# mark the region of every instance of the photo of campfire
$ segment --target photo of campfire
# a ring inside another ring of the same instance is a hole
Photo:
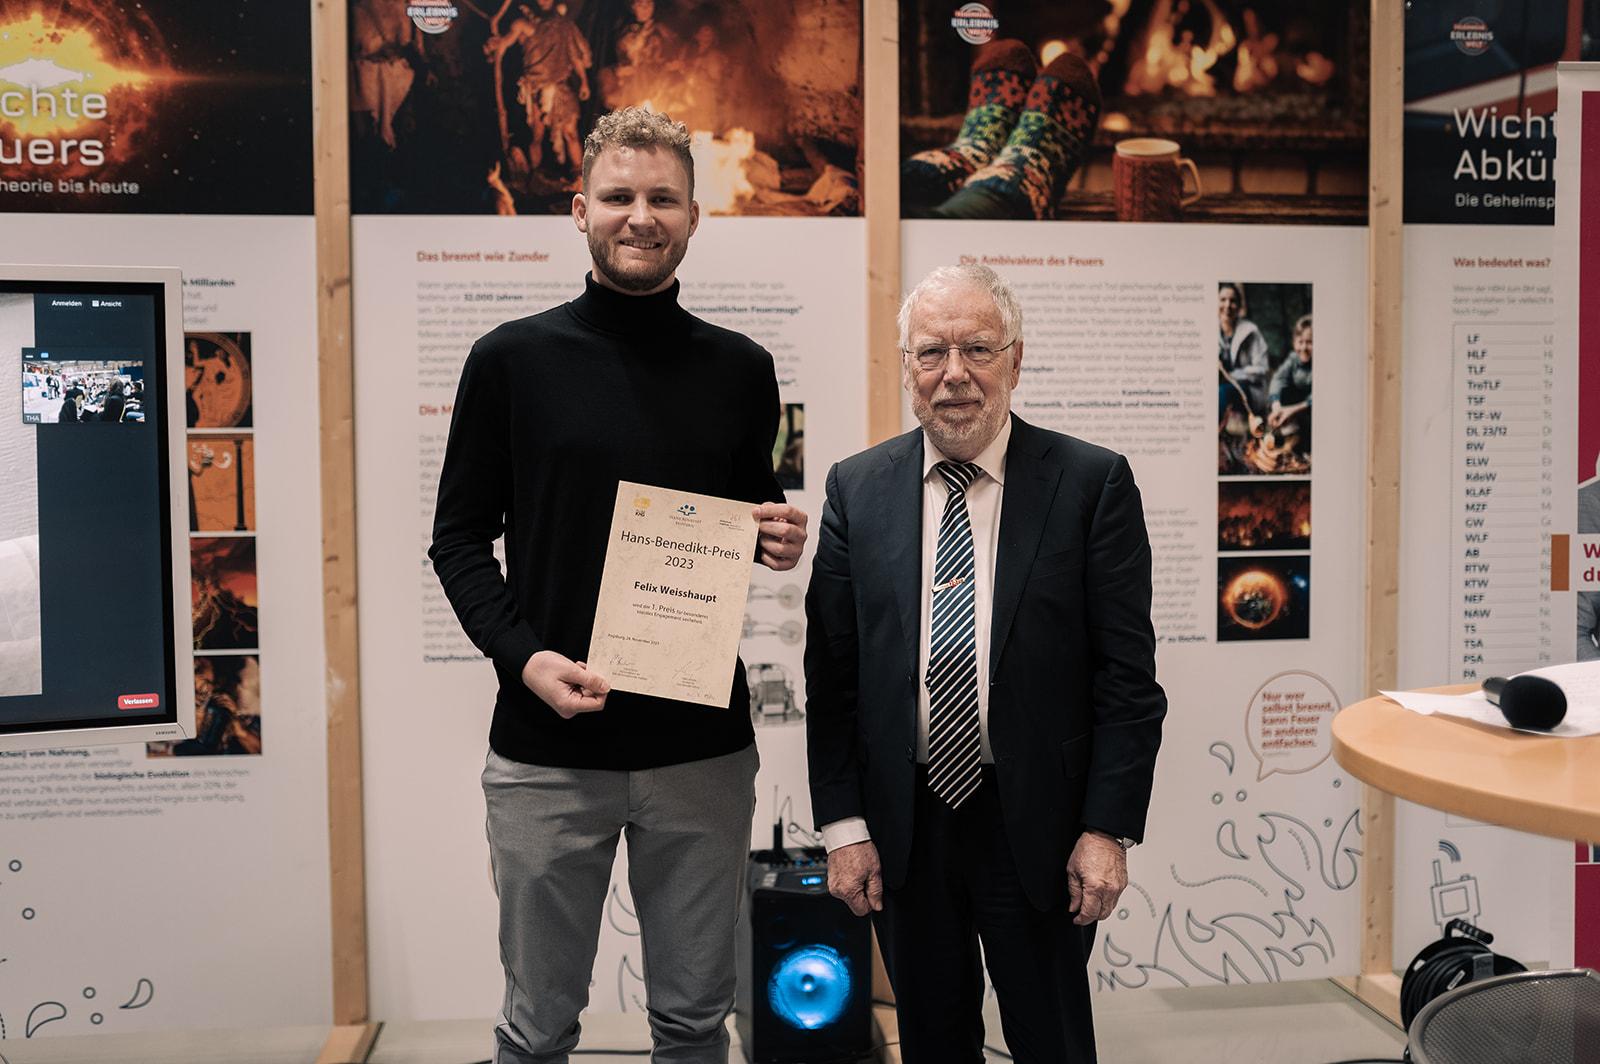
[[[1309,639],[1310,556],[1301,555],[1236,558],[1220,558],[1218,564],[1218,641]]]
[[[1219,481],[1217,536],[1219,552],[1273,550],[1305,550],[1311,547],[1311,481],[1249,480],[1250,481]]]
[[[1370,20],[1366,5],[1326,0],[1076,0],[1054,4],[996,1],[961,7],[943,0],[906,0],[900,6],[902,215],[911,218],[1061,219],[1350,225],[1366,223]]]
[[[0,173],[0,211],[225,214],[312,214],[311,6],[274,4],[256,0],[198,4],[167,0],[0,0]]]
[[[1218,475],[1308,475],[1311,471],[1312,437],[1312,379],[1314,344],[1312,286],[1308,284],[1220,282],[1217,288],[1218,350]]]
[[[860,214],[861,6],[848,0],[793,0],[784,4],[749,4],[731,0],[466,0],[404,5],[387,0],[352,0],[350,20],[351,196],[357,214],[566,214],[581,182],[581,142],[599,115],[621,106],[645,106],[684,122],[692,132],[697,199],[706,214],[808,216]]]

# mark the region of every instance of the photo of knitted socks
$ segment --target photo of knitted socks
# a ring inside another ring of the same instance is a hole
[[[935,217],[993,219],[1053,219],[1067,182],[1082,163],[1097,128],[1102,100],[1092,69],[1079,57],[1065,52],[1053,60],[1035,79],[1016,125],[996,159],[972,174],[958,192],[932,212]]]
[[[949,145],[915,154],[901,165],[901,193],[904,216],[921,218],[958,191],[968,177],[994,160],[1017,123],[1039,68],[1032,52],[1023,42],[1013,39],[997,39],[979,46],[974,53],[966,114],[956,139]]]

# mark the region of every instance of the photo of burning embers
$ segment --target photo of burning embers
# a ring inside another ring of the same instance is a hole
[[[1219,553],[1267,550],[1308,550],[1311,545],[1311,484],[1310,480],[1284,481],[1219,481],[1217,534]]]
[[[955,5],[945,0],[906,0],[900,6],[902,215],[913,218],[1328,224],[1364,224],[1367,216],[1368,54],[1370,23],[1366,5],[1327,0],[1089,0]]]
[[[1218,560],[1218,641],[1305,639],[1310,636],[1310,556],[1292,556],[1225,557]]]
[[[0,211],[220,214],[312,214],[311,6],[252,0],[205,3],[159,0],[0,0]]]
[[[351,0],[350,47],[352,206],[360,214],[566,214],[581,183],[582,141],[600,115],[621,106],[644,106],[683,122],[691,132],[696,169],[695,195],[704,213],[720,215],[843,216],[860,214],[861,28],[860,4],[842,0],[793,0],[779,5],[712,0],[432,0],[404,5],[388,0]]]

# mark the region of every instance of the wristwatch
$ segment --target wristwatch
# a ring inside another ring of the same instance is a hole
[[[1136,840],[1130,837],[1122,836],[1115,836],[1100,829],[1091,828],[1085,829],[1111,839],[1117,843],[1125,853],[1136,844]]]

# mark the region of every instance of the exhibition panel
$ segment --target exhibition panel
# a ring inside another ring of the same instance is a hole
[[[818,520],[826,469],[866,443],[863,363],[865,232],[861,211],[861,12],[856,4],[811,0],[785,8],[717,2],[697,6],[585,4],[565,14],[474,10],[421,27],[382,4],[353,3],[350,40],[357,451],[366,825],[373,1015],[417,1019],[475,1015],[501,994],[480,781],[495,693],[495,671],[466,637],[426,558],[442,460],[463,363],[475,339],[501,323],[559,306],[583,293],[590,249],[569,214],[582,179],[580,137],[607,108],[643,104],[684,121],[690,129],[700,221],[678,273],[684,310],[755,340],[772,355],[779,388],[778,430],[770,461],[788,500]],[[744,613],[741,654],[761,763],[753,827],[763,839],[779,821],[792,846],[817,843],[805,786],[802,604],[810,552],[799,568],[780,573],[757,567]],[[623,848],[606,902],[589,1008],[636,1013],[643,1009],[642,951]],[[549,41],[560,41],[563,59],[547,68],[533,59]]]
[[[1098,936],[1090,965],[1096,989],[1269,982],[1355,973],[1362,843],[1358,787],[1329,758],[1331,716],[1360,691],[1365,453],[1367,15],[1360,8],[1312,4],[1292,42],[1232,25],[1215,7],[1180,52],[1158,6],[1102,20],[1046,5],[996,9],[992,28],[955,27],[938,12],[902,5],[902,177],[905,284],[944,264],[988,265],[1011,281],[1022,304],[1026,351],[1012,407],[1021,418],[1126,454],[1141,492],[1153,554],[1158,676],[1169,699],[1146,842],[1129,852],[1129,890]],[[1324,434],[1312,458],[1312,367]],[[1193,61],[1204,46],[1215,65]]]
[[[1474,681],[1574,659],[1574,594],[1551,588],[1550,535],[1575,529],[1574,483],[1594,474],[1577,470],[1578,365],[1574,348],[1556,341],[1560,264],[1555,258],[1556,64],[1595,46],[1581,31],[1585,3],[1452,4],[1410,4],[1406,13],[1404,239],[1405,267],[1401,629],[1398,683],[1406,688]],[[1493,930],[1509,953],[1559,966],[1571,960],[1571,937],[1559,930],[1572,913],[1570,846],[1401,802],[1397,812],[1393,960],[1400,966],[1456,915]]]
[[[50,5],[0,3],[0,101],[6,258],[25,262],[176,267],[182,274],[182,341],[173,361],[187,436],[171,474],[186,503],[171,533],[173,561],[190,593],[175,602],[194,662],[172,689],[189,739],[129,746],[57,747],[0,764],[4,913],[0,1011],[8,1039],[197,1026],[315,1024],[330,1018],[328,809],[318,508],[307,494],[318,478],[310,8],[69,1]],[[79,557],[96,610],[115,618],[140,585],[136,566],[109,554]],[[108,500],[129,485],[83,474],[56,485]],[[110,647],[135,633],[120,623],[99,639]]]

